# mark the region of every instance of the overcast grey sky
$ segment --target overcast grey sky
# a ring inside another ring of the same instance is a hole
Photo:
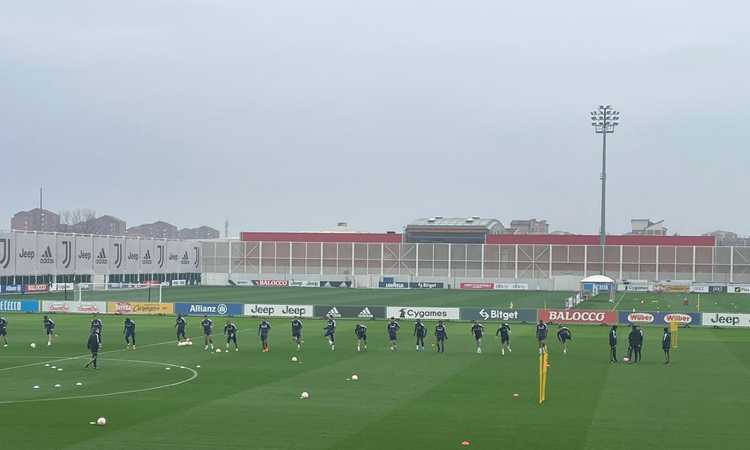
[[[35,1],[7,0],[0,15],[0,148],[3,171],[0,229],[7,228],[14,211],[36,207],[39,185],[46,186],[46,207],[53,210],[86,207],[127,219],[129,226],[161,219],[182,227],[206,224],[222,229],[227,217],[233,233],[242,230],[316,230],[347,220],[355,229],[370,231],[396,230],[415,217],[477,215],[501,219],[537,217],[549,219],[552,229],[596,234],[599,214],[600,137],[592,131],[588,112],[600,103],[610,103],[622,112],[622,125],[609,141],[608,232],[627,232],[630,217],[665,219],[670,230],[689,235],[719,228],[750,234],[748,127],[750,116],[748,2],[740,1],[643,0],[622,2],[580,1],[509,2],[494,0],[294,0],[223,0]]]

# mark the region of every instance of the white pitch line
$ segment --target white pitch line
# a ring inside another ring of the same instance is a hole
[[[74,356],[66,357],[33,363],[2,368],[0,368],[0,372],[12,370],[27,367],[31,367],[39,365],[56,363],[64,361],[88,357],[91,355],[87,354],[83,354]],[[144,348],[167,344],[176,342],[173,340],[163,342],[144,345],[139,348]],[[101,354],[105,354],[126,351],[122,349],[116,349],[98,353]],[[8,355],[9,357],[12,355]]]
[[[198,372],[191,368],[173,364],[150,361],[119,359],[111,359],[108,361],[117,361],[165,366],[186,370],[192,373],[191,377],[175,382],[153,387],[128,390],[109,393],[84,395],[49,398],[32,399],[16,400],[0,401],[0,405],[23,403],[56,401],[65,400],[98,398],[105,397],[129,394],[151,391],[173,387],[195,380],[198,376]]]
[[[17,359],[30,359],[53,358],[66,358],[69,356],[65,355],[38,355],[34,356],[28,355],[0,355],[0,358]]]
[[[612,309],[612,311],[617,311],[617,309],[616,309],[624,298],[625,297],[625,293],[621,294],[620,298],[615,304]]]
[[[67,357],[63,357],[56,359],[21,365],[8,367],[4,368],[0,368],[0,372],[12,370],[27,367],[31,367],[39,365],[49,364],[65,361],[76,359],[85,358],[91,356],[87,353],[79,355]],[[175,342],[175,340],[161,342],[143,345],[138,348],[142,348],[140,349],[156,346],[169,344]],[[98,353],[101,354],[106,354],[125,351],[127,351],[123,349],[116,349]],[[237,334],[242,330],[238,329],[237,328]]]

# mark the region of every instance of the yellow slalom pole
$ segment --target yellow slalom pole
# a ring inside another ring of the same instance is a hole
[[[542,366],[543,362],[542,353],[539,354],[538,363],[538,400],[540,405],[541,405],[543,401],[542,384],[543,381],[542,376]]]
[[[547,349],[543,349],[539,356],[539,392],[538,390],[539,404],[541,405],[546,399],[546,392],[548,360],[548,354],[546,350]]]
[[[542,400],[546,402],[546,388],[547,384],[548,362],[548,352],[545,350],[543,353],[543,379]]]
[[[672,335],[671,346],[674,349],[678,347],[677,339],[678,331],[678,322],[674,321],[670,321],[670,331]]]

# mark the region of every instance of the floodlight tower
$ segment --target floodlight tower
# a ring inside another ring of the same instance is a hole
[[[600,242],[602,258],[601,274],[605,275],[604,264],[604,255],[606,240],[605,216],[606,208],[606,138],[607,134],[614,133],[615,127],[619,125],[619,112],[613,109],[611,105],[599,105],[597,109],[591,112],[591,121],[596,133],[602,134],[602,169],[600,177],[601,181],[601,211],[600,234]]]

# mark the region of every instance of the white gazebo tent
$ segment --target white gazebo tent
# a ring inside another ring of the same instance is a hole
[[[606,292],[612,300],[613,299],[616,287],[615,280],[604,275],[593,275],[587,277],[580,281],[581,288],[581,292],[584,297],[593,297]]]

